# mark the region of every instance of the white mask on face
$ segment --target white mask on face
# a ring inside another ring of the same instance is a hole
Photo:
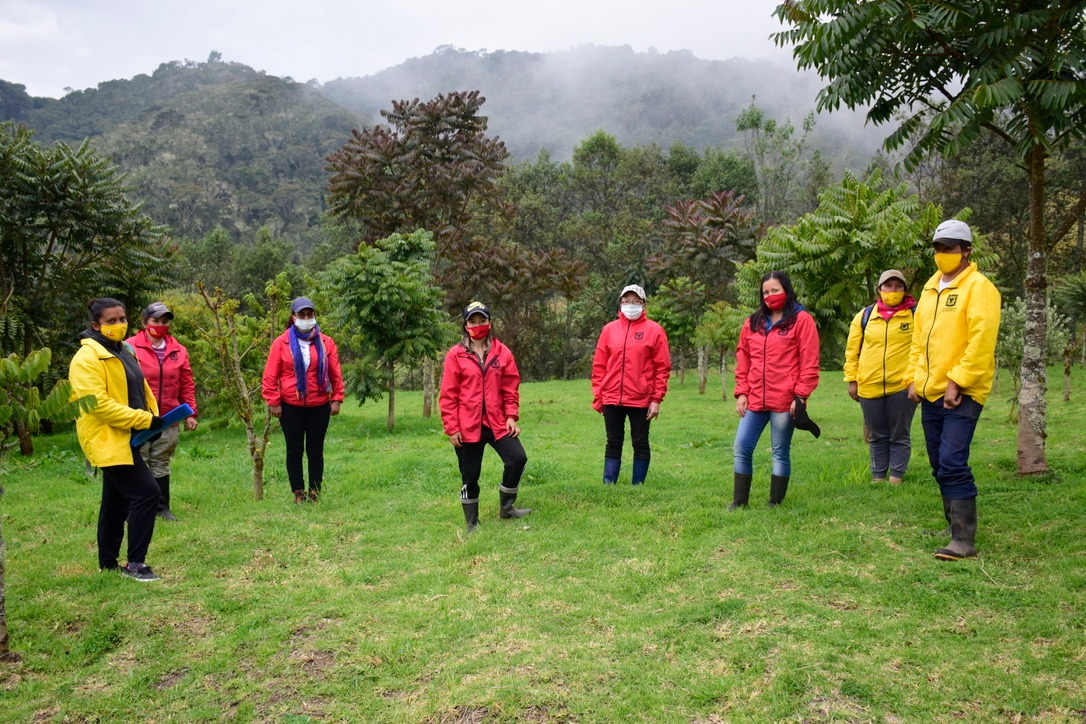
[[[294,325],[297,330],[302,333],[307,333],[313,329],[317,323],[316,317],[308,319],[295,319]]]
[[[632,321],[635,320],[641,316],[643,309],[643,305],[639,304],[627,304],[625,303],[620,305],[621,313],[628,319]]]

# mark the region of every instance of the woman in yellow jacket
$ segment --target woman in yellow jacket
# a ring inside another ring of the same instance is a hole
[[[850,397],[860,403],[869,440],[871,474],[874,482],[884,482],[888,476],[891,484],[900,485],[908,467],[911,454],[911,426],[916,407],[907,394],[910,353],[913,333],[915,300],[906,293],[906,282],[902,272],[893,269],[882,272],[878,284],[879,298],[876,303],[860,311],[852,321],[845,354],[844,375]]]
[[[153,581],[159,578],[146,563],[145,557],[152,538],[160,493],[159,486],[142,458],[130,444],[134,431],[162,426],[155,398],[145,379],[134,351],[123,342],[127,331],[127,319],[123,303],[111,298],[96,298],[88,303],[91,319],[88,329],[80,334],[80,347],[70,363],[69,377],[74,399],[92,395],[98,400],[94,409],[81,415],[76,423],[77,436],[89,463],[101,469],[103,484],[97,534],[99,563],[101,570],[116,570],[138,581]],[[121,568],[118,560],[126,519],[128,523],[128,562]]]

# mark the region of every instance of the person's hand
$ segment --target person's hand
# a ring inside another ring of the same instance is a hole
[[[184,419],[184,426],[187,431],[191,432],[196,430],[198,424],[196,416],[192,416]]]
[[[858,393],[858,384],[855,380],[848,383],[848,394],[854,401],[858,401],[859,398]]]
[[[341,401],[331,401],[330,406],[330,413],[333,417],[340,413],[341,405]]]
[[[164,425],[164,421],[162,417],[156,416],[153,415],[150,423],[147,429],[159,428]]]
[[[519,436],[521,431],[519,427],[516,422],[512,418],[508,418],[506,424],[506,428],[507,432],[510,436],[515,437]]]
[[[658,418],[660,411],[660,404],[655,402],[651,402],[649,406],[646,416],[646,421]]]
[[[909,400],[915,404],[920,404],[920,398],[915,389],[915,383],[910,383],[907,389],[907,396]]]
[[[281,418],[282,409],[282,405],[269,405],[269,412],[273,417],[277,418]]]
[[[789,408],[790,416],[794,419],[796,412],[797,401],[806,402],[802,398],[794,397],[790,405],[790,410]]]
[[[457,432],[449,436],[449,440],[452,445],[456,448],[460,448],[462,445],[462,437],[460,432]]]
[[[948,378],[948,382],[946,391],[944,395],[944,409],[953,409],[960,405],[962,398],[960,388],[954,381]]]
[[[739,395],[736,399],[736,410],[739,417],[743,418],[747,412],[748,404],[748,399],[747,395]]]

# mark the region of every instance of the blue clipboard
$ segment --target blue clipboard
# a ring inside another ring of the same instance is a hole
[[[161,432],[172,425],[181,421],[193,415],[193,409],[187,404],[182,404],[171,410],[162,417],[163,424],[161,426],[147,429],[139,432],[133,436],[130,443],[132,447],[137,447],[145,442],[151,437]]]

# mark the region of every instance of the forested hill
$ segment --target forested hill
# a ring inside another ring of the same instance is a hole
[[[820,83],[817,77],[769,63],[743,60],[713,61],[698,59],[689,51],[636,53],[628,47],[585,46],[568,51],[543,54],[511,51],[472,52],[445,47],[368,77],[339,79],[323,84],[322,93],[342,106],[372,116],[395,98],[427,98],[452,89],[480,89],[485,97],[491,132],[501,136],[516,161],[533,160],[542,147],[556,160],[569,159],[575,146],[598,129],[604,129],[625,145],[656,143],[667,149],[677,141],[697,149],[737,147],[737,115],[756,97],[757,105],[778,121],[790,117],[797,127],[813,108]],[[835,166],[865,167],[886,133],[865,127],[862,114],[843,112],[819,116],[811,140]]]
[[[774,119],[789,117],[798,125],[814,105],[818,79],[767,63],[699,60],[688,52],[636,53],[626,47],[586,47],[558,53],[473,52],[444,48],[369,77],[308,84],[264,74],[240,63],[221,61],[215,52],[207,62],[165,62],[151,74],[104,82],[95,89],[75,91],[60,99],[31,98],[20,85],[0,80],[0,120],[15,119],[34,129],[37,142],[79,142],[88,137],[126,171],[146,212],[181,237],[201,237],[219,225],[244,236],[263,226],[306,249],[318,237],[326,179],[325,158],[349,139],[351,129],[374,123],[393,99],[430,98],[441,92],[479,89],[485,97],[491,132],[504,140],[515,161],[531,161],[545,147],[556,161],[570,158],[576,145],[603,128],[625,146],[656,143],[667,149],[678,141],[696,149],[738,147],[736,117],[753,99]],[[881,138],[880,132],[864,128],[861,115],[844,112],[820,117],[809,141],[835,166],[865,167]]]

